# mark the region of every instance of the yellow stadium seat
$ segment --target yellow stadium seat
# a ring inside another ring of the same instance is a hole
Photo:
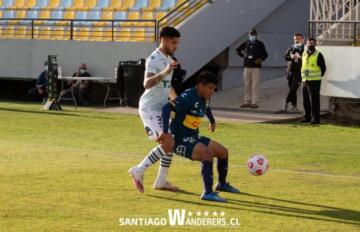
[[[142,15],[142,19],[154,19],[154,12],[150,11],[146,12],[143,12]]]
[[[185,2],[187,1],[185,0],[177,0],[176,5],[177,6],[178,6],[184,3]],[[185,5],[187,5],[186,3]]]
[[[37,1],[38,0],[27,0],[29,1],[24,1],[24,7],[27,8],[31,8],[35,6]]]
[[[16,11],[16,18],[20,18],[21,19],[26,18],[26,11],[24,10],[19,10],[21,11]]]
[[[85,28],[77,27],[78,28],[74,28],[73,33],[73,40],[88,40],[89,34],[89,28]]]
[[[113,18],[113,13],[115,12],[111,11],[103,11],[101,17],[101,19],[106,20],[112,20]]]
[[[13,38],[14,36],[14,31],[15,33],[14,26],[6,25],[8,26],[4,26],[2,30],[3,30],[2,34],[2,38]]]
[[[149,11],[154,11],[154,10],[162,5],[162,1],[160,0],[148,0],[149,2],[148,6],[142,10]]]
[[[51,39],[60,40],[65,40],[70,38],[69,33],[71,33],[67,30],[66,29],[65,27],[57,26],[56,26],[52,28],[51,37]],[[68,33],[66,33],[67,31],[68,31]]]
[[[159,20],[166,16],[167,14],[167,12],[157,12],[156,15],[156,19]]]
[[[39,16],[39,18],[44,19],[49,19],[50,17],[50,10],[41,10]]]
[[[14,0],[13,3],[14,4],[10,7],[8,8],[13,9],[23,8],[24,6],[24,0]]]
[[[73,10],[68,10],[64,12],[64,19],[74,19],[75,17],[75,11]]]
[[[31,27],[21,26],[17,26],[15,29],[14,36],[15,38],[22,39],[31,38]]]
[[[147,12],[143,12],[141,18],[141,19],[146,20],[154,20],[154,12],[150,11],[145,11]],[[142,25],[145,26],[150,26],[154,25],[154,23],[149,21],[150,22],[143,22]]]
[[[73,0],[72,3],[72,7],[71,5],[70,9],[79,10],[83,8],[84,6],[84,1],[82,0]]]
[[[135,0],[110,0],[110,2],[109,7],[105,8],[108,9],[119,11],[125,11],[129,10],[129,8],[133,7],[135,4]]]
[[[114,40],[117,41],[134,41],[133,35],[132,34],[132,30],[129,28],[120,28],[122,29],[117,29],[114,33]]]
[[[104,28],[98,28],[94,27],[96,28],[91,28],[89,33],[89,37],[88,40],[95,41],[102,41],[104,40],[103,29]]]
[[[60,3],[60,0],[49,0],[49,2],[48,7],[52,9],[59,7]]]
[[[97,2],[97,0],[87,0],[86,3],[85,5],[84,3],[84,7],[88,9],[91,9],[95,7]],[[98,0],[100,1],[102,0]]]
[[[130,8],[134,7],[135,3],[135,0],[122,0],[122,4],[121,7],[124,8]]]
[[[130,20],[139,20],[140,18],[140,13],[138,12],[133,11],[135,12],[128,12],[127,19]]]

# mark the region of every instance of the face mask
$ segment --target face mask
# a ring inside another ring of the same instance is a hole
[[[249,39],[252,43],[253,42],[255,41],[257,37],[252,35],[249,35]]]
[[[309,47],[308,45],[308,50],[310,51],[314,51],[315,50],[315,46],[314,45],[310,45]]]
[[[84,69],[80,69],[80,73],[83,74],[87,71]]]
[[[45,66],[45,71],[48,71],[48,66]]]

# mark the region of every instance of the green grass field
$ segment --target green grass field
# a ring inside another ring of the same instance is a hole
[[[183,189],[182,193],[173,193],[153,190],[151,186],[157,174],[157,165],[149,169],[145,177],[145,193],[141,194],[135,191],[127,172],[130,167],[141,160],[155,144],[146,138],[140,119],[136,116],[94,112],[89,109],[81,109],[74,112],[70,107],[61,112],[42,111],[38,105],[18,103],[0,103],[0,231],[180,231],[184,230],[205,231],[345,231],[360,231],[360,128],[323,125],[319,127],[303,126],[295,124],[260,124],[218,123],[217,131],[210,136],[226,145],[230,152],[229,182],[240,188],[243,194],[222,194],[229,202],[224,204],[201,201],[199,197],[202,189],[199,163],[189,161],[179,157],[174,158],[169,177],[170,181]],[[189,227],[123,226],[119,225],[119,217],[168,217],[168,209],[182,209],[193,212],[224,212],[226,218],[238,218],[240,226],[223,228],[208,226]],[[270,160],[270,170],[265,176],[255,177],[248,173],[245,166],[248,157],[257,152],[263,154]],[[209,136],[204,124],[202,131]]]

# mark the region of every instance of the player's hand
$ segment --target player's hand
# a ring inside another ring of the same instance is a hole
[[[169,139],[169,136],[172,136],[168,133],[166,133],[162,132],[158,138],[155,140],[161,144],[168,139]]]
[[[214,132],[216,128],[216,123],[212,123],[208,125],[210,126],[209,127],[208,130],[212,132]]]
[[[172,61],[166,68],[163,72],[163,75],[166,76],[170,74],[173,70],[174,69],[178,66],[178,62],[177,62],[173,60]]]
[[[40,95],[44,94],[44,91],[40,88],[38,88],[38,92]]]
[[[256,64],[261,64],[262,60],[261,58],[260,58],[256,60],[255,63]]]

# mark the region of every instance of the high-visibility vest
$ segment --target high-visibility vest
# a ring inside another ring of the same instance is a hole
[[[311,56],[306,52],[303,53],[302,58],[302,66],[301,70],[302,76],[302,81],[316,81],[321,80],[321,69],[318,65],[317,63],[318,59],[318,55],[321,53],[317,51],[315,51]]]

